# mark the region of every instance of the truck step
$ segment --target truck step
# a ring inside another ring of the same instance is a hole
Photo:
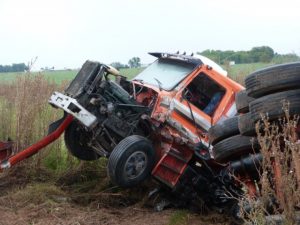
[[[152,174],[155,178],[164,183],[170,187],[174,187],[177,183],[181,176],[184,172],[188,164],[188,163],[192,156],[192,154],[183,154],[175,149],[170,149],[161,159],[153,170]]]

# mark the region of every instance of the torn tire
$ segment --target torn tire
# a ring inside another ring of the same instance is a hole
[[[252,137],[239,135],[234,135],[236,136],[233,136],[223,140],[215,145],[212,149],[215,161],[222,163],[224,162],[231,161],[245,154],[256,152],[258,149],[259,151],[259,145],[257,139]]]
[[[253,101],[255,99],[253,98],[248,96],[248,95],[246,91],[247,90],[243,90],[235,94],[235,101],[238,114],[239,113],[245,113],[249,112],[249,103]]]
[[[299,88],[300,82],[300,61],[295,63],[290,63],[279,65],[272,66],[267,68],[256,71],[246,77],[245,82],[246,87],[248,95],[256,98],[261,97],[265,95],[281,91]]]
[[[218,123],[210,128],[208,134],[209,140],[212,145],[213,145],[226,138],[234,135],[239,134],[238,122],[238,118],[236,115],[235,117],[229,118],[225,120]]]
[[[283,107],[284,103],[287,102],[289,106],[288,108],[289,110],[289,115],[292,116],[298,114],[300,114],[300,89],[296,90],[293,90],[267,95],[263,97],[257,99],[250,103],[250,113],[251,111],[253,121],[256,122],[261,119],[262,114],[263,115],[267,115],[268,119],[271,121],[285,116],[285,110]]]
[[[110,156],[108,162],[108,174],[112,182],[117,185],[125,188],[132,187],[142,182],[150,176],[155,160],[155,152],[153,147],[150,141],[144,137],[136,135],[132,135],[124,139],[115,147]]]
[[[72,155],[81,160],[89,161],[96,160],[101,156],[95,152],[88,144],[89,141],[92,136],[92,134],[88,132],[80,125],[78,121],[74,120],[67,128],[65,131],[64,136],[65,143],[68,150]]]

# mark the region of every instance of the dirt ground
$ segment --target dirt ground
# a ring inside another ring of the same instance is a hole
[[[1,207],[0,224],[3,225],[9,224],[16,225],[31,224],[40,225],[49,224],[54,225],[58,224],[65,225],[76,225],[121,224],[134,224],[152,224],[150,225],[168,224],[168,220],[172,212],[169,210],[157,213],[147,209],[140,209],[132,207],[127,207],[122,209],[106,208],[99,208],[81,207],[70,204],[58,204],[54,207],[50,208],[44,205],[34,205],[28,204],[28,206],[15,210],[5,207]]]
[[[102,225],[113,225],[117,224],[128,225],[143,225],[141,224],[150,225],[173,224],[189,224],[193,225],[200,224],[226,224],[226,222],[217,222],[213,223],[213,218],[202,218],[198,215],[195,214],[186,216],[188,218],[181,219],[177,222],[172,220],[172,215],[174,214],[174,210],[169,209],[162,212],[155,212],[151,209],[147,209],[131,207],[127,207],[122,209],[104,208],[93,209],[89,207],[80,207],[69,204],[59,204],[55,207],[50,209],[44,205],[34,205],[28,204],[28,206],[15,210],[1,206],[0,225],[22,225],[26,224],[43,225],[47,224],[52,225]]]
[[[213,224],[228,224],[227,219],[222,215],[216,214],[202,215],[183,209],[178,209],[170,208],[160,212],[156,212],[153,208],[146,204],[139,190],[134,190],[133,192],[123,191],[91,191],[81,187],[81,192],[75,192],[74,189],[78,190],[78,187],[73,186],[71,187],[40,178],[47,177],[46,173],[35,178],[24,176],[20,170],[11,174],[0,176],[0,225],[86,225],[115,225],[119,224],[126,225],[160,225],[162,224],[171,225],[192,224],[190,225]],[[134,193],[139,197],[133,199]]]

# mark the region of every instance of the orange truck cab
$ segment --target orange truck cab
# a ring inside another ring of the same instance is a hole
[[[152,172],[154,177],[171,187],[175,186],[186,169],[188,163],[192,158],[194,154],[193,146],[201,143],[208,151],[202,151],[201,154],[207,158],[212,157],[209,152],[211,147],[208,138],[207,133],[210,127],[220,121],[236,115],[235,94],[244,88],[239,84],[227,77],[227,72],[223,70],[220,66],[207,58],[199,55],[193,56],[163,53],[149,53],[158,59],[132,80],[134,84],[148,87],[152,91],[156,91],[157,99],[151,115],[154,124],[159,122],[161,129],[159,135],[156,135],[154,143],[159,160]],[[143,94],[142,96],[137,96],[136,100],[143,104],[148,96]],[[175,172],[173,168],[177,168]]]
[[[155,108],[153,109],[151,117],[156,120],[161,121],[180,123],[191,139],[192,137],[196,143],[200,138],[207,145],[209,141],[206,136],[208,129],[213,125],[220,121],[233,116],[237,113],[234,100],[235,94],[244,88],[239,84],[227,77],[227,72],[214,62],[203,56],[198,55],[194,56],[162,53],[149,53],[158,58],[155,62],[133,79],[133,82],[147,86],[158,93],[158,99]]]

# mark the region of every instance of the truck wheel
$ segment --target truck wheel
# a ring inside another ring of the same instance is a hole
[[[240,133],[241,134],[245,136],[254,136],[256,134],[255,123],[253,120],[252,116],[250,112],[247,112],[249,113],[239,115],[238,118],[238,126]]]
[[[238,157],[248,153],[253,153],[253,152],[258,150],[259,149],[259,145],[257,139],[252,137],[244,136],[240,135],[237,135],[230,137],[214,145],[212,150],[213,152],[214,158],[216,161],[221,163],[234,160]]]
[[[249,96],[257,98],[263,96],[267,94],[274,93],[279,91],[291,89],[295,89],[299,87],[300,79],[300,62],[291,63],[273,66],[254,72],[246,77],[245,81],[247,92]]]
[[[136,135],[132,135],[122,140],[114,149],[111,154],[109,158],[108,165],[108,174],[112,182],[117,185],[125,188],[134,186],[144,181],[151,173],[152,169],[154,165],[155,157],[155,152],[150,141],[144,137]]]
[[[226,138],[234,135],[239,134],[238,122],[238,118],[236,115],[235,117],[229,118],[225,120],[218,123],[210,128],[208,134],[210,143],[213,145],[222,140]]]
[[[289,115],[293,115],[300,114],[300,89],[296,90],[294,90],[286,91],[268,95],[265,96],[257,99],[250,103],[250,110],[252,117],[253,121],[256,122],[261,119],[261,114],[266,114],[268,117],[270,121],[280,118],[285,116],[285,112],[283,108],[283,104],[285,101],[289,103]]]
[[[81,160],[90,161],[98,159],[100,157],[91,147],[87,145],[90,139],[92,134],[91,134],[84,129],[78,122],[74,120],[68,127],[65,131],[64,136],[65,143],[67,148],[72,155]]]
[[[248,96],[246,90],[243,90],[235,94],[235,101],[238,114],[239,113],[245,113],[249,112],[249,103],[255,99],[253,98]]]

